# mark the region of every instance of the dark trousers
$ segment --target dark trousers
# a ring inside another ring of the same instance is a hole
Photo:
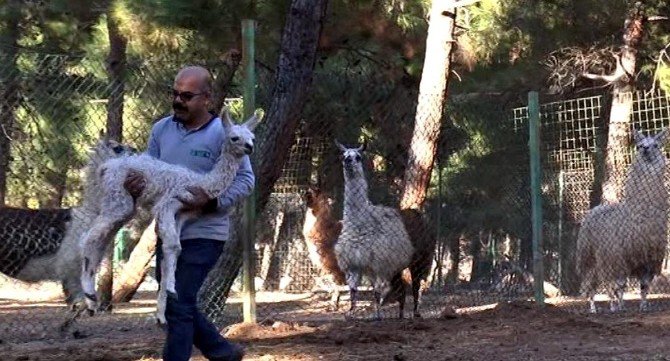
[[[181,241],[182,250],[178,259],[176,274],[176,282],[177,300],[169,298],[166,307],[167,335],[163,351],[163,361],[186,361],[190,359],[194,344],[207,359],[227,356],[231,351],[231,344],[221,336],[217,329],[200,311],[197,306],[197,294],[207,275],[217,261],[223,250],[224,242],[218,240],[204,239],[190,239]],[[157,245],[157,264],[156,271],[157,279],[160,283],[160,263],[163,257],[160,239]]]

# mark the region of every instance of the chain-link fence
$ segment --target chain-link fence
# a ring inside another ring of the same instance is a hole
[[[545,253],[544,262],[548,282],[559,290],[561,296],[555,299],[556,303],[569,305],[579,311],[620,310],[624,299],[628,310],[667,308],[667,189],[665,133],[661,133],[670,123],[667,94],[637,92],[615,96],[596,96],[544,104],[542,110],[544,226],[543,231]],[[644,297],[648,298],[649,304],[640,301]],[[617,300],[614,305],[608,304],[612,299]],[[588,299],[593,299],[593,305],[589,305]]]
[[[504,301],[533,298],[533,260],[527,108],[520,101],[482,95],[450,98],[439,118],[440,132],[413,144],[415,117],[431,113],[417,108],[418,86],[408,81],[390,81],[388,75],[362,63],[333,72],[317,71],[286,162],[265,207],[256,216],[254,279],[258,320],[337,320],[349,316],[357,318],[397,317],[404,302],[406,318],[415,312],[431,318],[446,312],[464,312]],[[0,339],[26,340],[55,338],[71,313],[66,309],[80,288],[76,271],[81,263],[73,249],[80,235],[92,222],[87,206],[95,206],[97,199],[88,199],[84,175],[104,159],[145,147],[151,124],[167,112],[169,100],[165,95],[182,61],[129,60],[122,89],[110,81],[102,63],[78,57],[23,54],[0,71],[3,89],[1,120],[3,142],[10,146],[7,156],[5,207],[0,215],[0,280]],[[651,284],[650,301],[663,297],[666,240],[650,235],[668,229],[657,220],[665,219],[666,191],[647,176],[647,171],[628,172],[630,161],[647,157],[634,155],[610,166],[611,130],[605,126],[612,100],[604,95],[544,104],[541,109],[544,289],[548,302],[573,305],[577,310],[588,310],[588,302],[581,294],[586,267],[620,266],[618,276],[594,267],[603,287],[607,282],[622,283],[620,279],[639,275]],[[153,270],[156,239],[148,212],[141,212],[117,237],[98,283],[112,308],[93,317],[81,316],[65,335],[96,334],[134,330],[156,331],[153,319],[157,286]],[[241,320],[244,294],[239,270],[242,263],[239,227],[233,227],[230,240],[201,292],[202,309],[220,326]],[[635,94],[630,125],[646,134],[655,134],[670,122],[666,96]],[[629,182],[641,188],[646,197],[595,215],[589,231],[579,227],[588,211],[600,202],[606,174],[621,185],[624,199],[629,199]],[[109,129],[110,114],[119,114],[119,105],[108,100],[122,91],[122,144],[98,140],[100,131]],[[272,97],[272,70],[258,67],[257,107],[267,109]],[[228,103],[240,113],[239,74],[226,88]],[[640,245],[638,254],[614,254],[614,249],[630,250],[633,240],[650,244],[657,240],[655,253]],[[415,193],[408,194],[406,180],[427,173],[427,182],[416,181]],[[636,298],[640,285],[629,281],[623,298]],[[400,209],[406,199],[422,199],[420,209]],[[226,64],[203,62],[218,75]],[[638,141],[651,150],[662,138]],[[235,210],[232,223],[241,225],[242,209]],[[419,166],[424,159],[431,159],[429,168]],[[263,142],[263,129],[258,131],[258,143]],[[353,298],[356,302],[355,312],[349,312]],[[586,231],[598,237],[580,236]],[[420,295],[420,308],[413,309]]]

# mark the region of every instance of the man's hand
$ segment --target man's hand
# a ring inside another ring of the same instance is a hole
[[[145,190],[146,182],[142,173],[136,171],[130,170],[124,182],[124,187],[133,198],[133,199],[137,199],[141,194]]]
[[[201,210],[207,213],[215,211],[218,205],[218,202],[216,198],[210,198],[209,194],[205,190],[200,187],[194,186],[188,186],[187,191],[192,195],[189,197],[177,197],[184,204],[184,209],[191,210]]]

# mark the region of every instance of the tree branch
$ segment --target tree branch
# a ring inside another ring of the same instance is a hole
[[[617,54],[613,54],[617,60],[616,65],[616,69],[612,74],[606,75],[601,75],[589,73],[583,73],[582,76],[588,79],[597,80],[602,80],[608,83],[612,83],[617,81],[627,75],[627,73],[621,63],[621,57]]]
[[[463,7],[475,4],[481,1],[482,0],[462,0],[460,1],[456,1],[448,2],[444,7],[451,8]]]
[[[669,17],[665,16],[655,15],[657,16],[651,16],[647,17],[647,21],[653,22],[654,21],[665,21],[670,19]]]

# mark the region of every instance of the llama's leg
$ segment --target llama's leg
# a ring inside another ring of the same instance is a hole
[[[375,315],[374,319],[378,321],[382,319],[381,316],[381,307],[382,297],[381,292],[376,288],[378,287],[374,287],[373,293],[375,302]]]
[[[405,291],[404,289],[400,292],[399,309],[399,319],[403,319],[404,317],[405,298]]]
[[[587,271],[584,276],[581,287],[581,293],[584,294],[589,301],[589,312],[593,314],[597,313],[597,308],[595,302],[595,297],[597,290],[597,280],[595,270],[592,268]]]
[[[82,263],[81,284],[84,293],[86,305],[89,313],[93,313],[96,309],[97,305],[97,299],[95,291],[95,276],[106,249],[113,236],[120,228],[123,224],[123,219],[112,217],[106,215],[104,216],[98,216],[94,222],[92,227],[84,236],[81,242]]]
[[[625,310],[623,297],[626,285],[626,279],[623,277],[617,277],[613,283],[613,287],[610,287],[610,295],[609,293],[610,301],[610,312],[619,312]]]
[[[334,284],[332,290],[331,299],[331,303],[333,307],[334,310],[337,311],[339,310],[339,304],[341,296],[341,293],[339,288],[337,284]]]
[[[348,312],[348,316],[353,316],[356,307],[357,295],[357,288],[360,283],[361,278],[362,274],[358,271],[350,271],[346,273],[347,283],[349,287],[350,291],[350,308]]]
[[[179,203],[175,202],[159,207],[160,211],[156,213],[156,223],[158,230],[158,234],[162,241],[163,259],[160,266],[162,275],[158,293],[157,310],[157,318],[160,325],[166,324],[165,312],[168,298],[172,298],[176,299],[178,296],[175,289],[175,275],[177,263],[181,248],[178,230],[179,228],[176,215]]]
[[[421,315],[419,311],[419,307],[421,300],[421,281],[417,276],[413,275],[412,276],[412,285],[413,307],[413,316],[416,318],[421,318]]]
[[[648,303],[647,298],[649,290],[649,285],[653,277],[653,275],[649,273],[644,273],[640,278],[640,287],[641,299],[639,309],[642,313],[648,310]]]

